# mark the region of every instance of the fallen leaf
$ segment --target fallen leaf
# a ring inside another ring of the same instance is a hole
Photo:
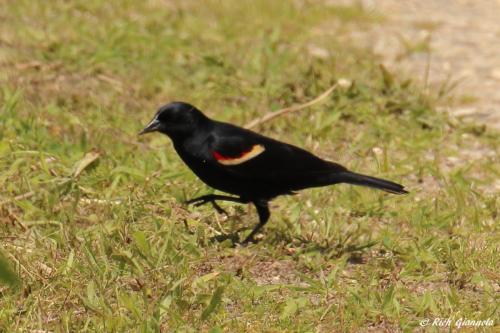
[[[73,173],[73,177],[78,177],[81,173],[84,170],[97,160],[100,156],[100,152],[93,150],[88,152],[87,152],[81,160],[77,163],[75,167],[75,171]]]

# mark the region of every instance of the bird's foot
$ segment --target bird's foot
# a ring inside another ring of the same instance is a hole
[[[198,197],[193,199],[187,200],[186,199],[185,204],[189,205],[191,204],[195,204],[195,206],[197,206],[205,204],[210,201],[209,200],[209,199],[203,196],[202,197]]]
[[[247,247],[246,246],[251,244],[255,244],[259,243],[262,239],[262,235],[258,234],[256,238],[256,234],[251,234],[242,241],[237,244],[243,247]]]
[[[211,201],[212,205],[216,211],[220,214],[225,214],[223,215],[229,216],[228,212],[221,207],[215,202],[217,201]]]
[[[185,203],[188,205],[192,204],[196,207],[198,207],[208,203],[211,203],[215,210],[220,214],[224,214],[229,217],[229,214],[221,207],[217,203],[214,199],[207,196],[203,196],[201,197],[189,200],[188,199]]]

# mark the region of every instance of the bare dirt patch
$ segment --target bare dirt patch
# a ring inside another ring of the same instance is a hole
[[[476,120],[500,130],[500,33],[500,1],[450,0],[409,0],[405,1],[391,0],[339,0],[331,3],[359,4],[367,11],[377,12],[384,16],[384,20],[370,25],[363,29],[352,29],[347,36],[352,43],[368,48],[381,57],[384,64],[389,68],[395,68],[406,73],[413,78],[418,78],[431,89],[439,88],[446,82],[457,85],[453,91],[454,103],[442,106],[455,116]]]

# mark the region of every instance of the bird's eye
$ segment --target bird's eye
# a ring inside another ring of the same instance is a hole
[[[161,122],[168,122],[168,114],[165,112],[160,112],[159,114],[158,112],[157,119]]]

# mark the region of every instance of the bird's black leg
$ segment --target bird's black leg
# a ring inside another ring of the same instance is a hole
[[[266,224],[269,219],[270,215],[270,212],[267,201],[255,201],[253,202],[257,210],[257,211],[259,218],[259,222],[257,225],[241,244],[246,244],[250,242],[254,242],[254,237],[257,232]]]
[[[248,201],[238,197],[227,196],[223,195],[209,194],[210,195],[205,195],[186,201],[186,204],[194,204],[195,206],[199,206],[203,205],[207,203],[211,203],[218,213],[228,215],[227,212],[216,203],[216,200],[224,201],[228,201],[240,203],[247,203]]]

